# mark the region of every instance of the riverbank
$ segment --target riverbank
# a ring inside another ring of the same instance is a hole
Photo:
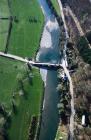
[[[51,1],[53,6],[57,13],[59,17],[61,16],[60,9],[58,3],[58,1],[56,0],[49,0]]]

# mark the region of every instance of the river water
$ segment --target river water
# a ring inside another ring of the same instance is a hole
[[[58,120],[59,122],[58,115],[58,108],[57,110],[58,97],[57,90],[56,90],[58,83],[57,75],[57,71],[53,70],[50,70],[40,69],[40,72],[43,80],[45,84],[45,88],[44,101],[43,106],[42,119],[40,132],[40,136],[39,140],[54,140],[55,138],[56,133],[58,125]],[[42,37],[40,44],[40,48],[36,59],[41,62],[48,62],[55,63],[59,63],[60,59],[59,48],[59,42],[60,30],[57,22],[53,14],[51,13],[50,8],[49,9],[47,2],[46,4],[46,0],[38,0],[39,3],[41,7],[45,17],[45,24]]]

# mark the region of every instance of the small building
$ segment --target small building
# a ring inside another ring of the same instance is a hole
[[[82,115],[82,126],[86,126],[86,122],[85,115]]]

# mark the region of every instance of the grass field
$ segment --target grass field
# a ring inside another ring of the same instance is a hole
[[[51,0],[52,3],[54,7],[57,12],[57,13],[60,17],[60,10],[57,0]]]
[[[28,136],[29,127],[31,120],[32,115],[34,115],[38,116],[40,113],[40,108],[42,93],[43,93],[42,89],[42,81],[40,77],[39,71],[34,69],[30,72],[27,67],[27,66],[19,62],[14,61],[0,57],[0,79],[3,79],[1,80],[0,81],[0,103],[3,103],[9,111],[12,110],[12,99],[14,100],[17,112],[17,113],[12,112],[11,119],[12,119],[10,127],[8,130],[9,140],[27,140]],[[22,89],[21,88],[19,85],[19,80],[22,80],[24,90],[25,94],[24,92],[25,95],[21,95],[19,94]],[[30,74],[30,78],[29,80],[29,76]],[[13,97],[14,94],[14,99]]]
[[[43,23],[44,18],[37,0],[16,0],[14,1],[10,0],[11,4],[11,8],[12,16],[15,17],[16,15],[16,20],[17,18],[18,22],[13,22],[13,26],[11,35],[9,45],[9,53],[10,53],[24,57],[31,57],[35,56],[35,54],[37,50],[39,47],[39,43],[41,35]]]

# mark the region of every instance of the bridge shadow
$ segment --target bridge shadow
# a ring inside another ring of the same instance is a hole
[[[61,66],[46,66],[34,64],[34,66],[35,66],[41,69],[52,70],[53,70],[57,71],[60,67]]]
[[[31,63],[30,65],[28,62],[28,66],[30,70],[32,67],[33,66],[34,66],[40,69],[43,69],[56,71],[61,67],[59,66],[47,66],[49,65],[44,66],[43,64],[32,64],[32,65],[31,67]]]

